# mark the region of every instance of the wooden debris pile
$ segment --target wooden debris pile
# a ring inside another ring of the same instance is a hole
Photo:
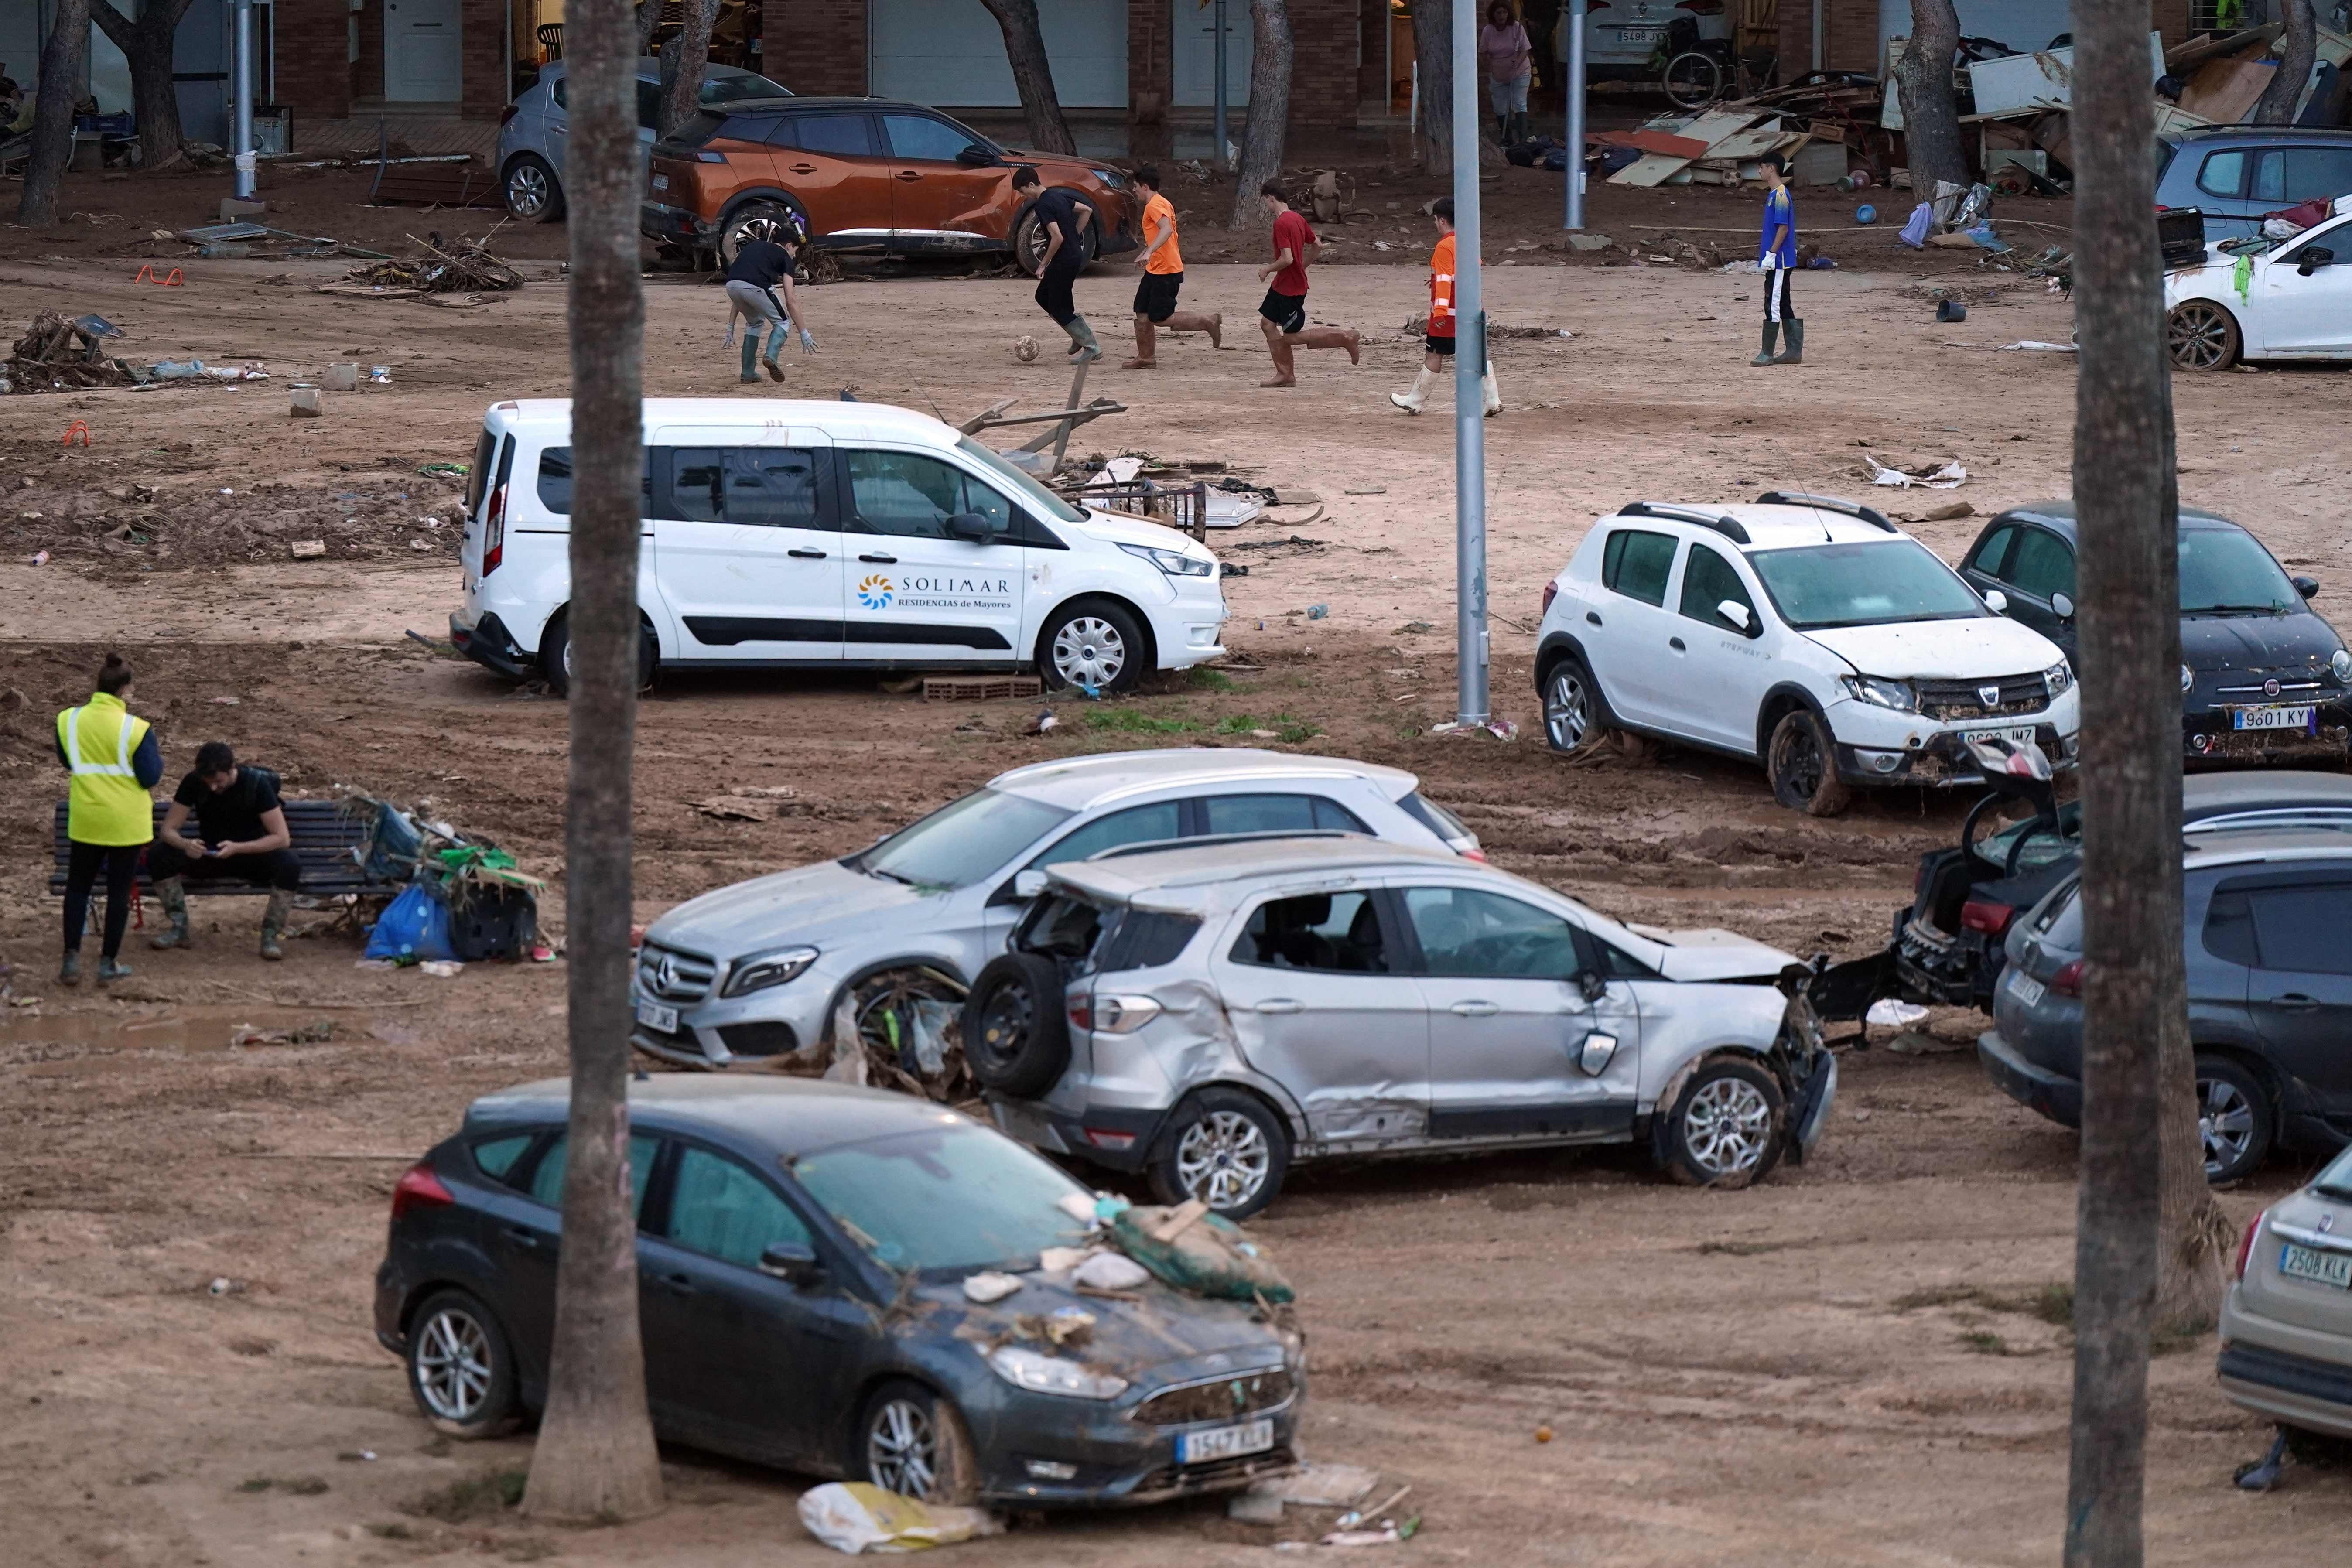
[[[346,280],[375,289],[410,290],[418,295],[510,291],[523,287],[523,276],[488,250],[488,237],[477,240],[463,237],[447,241],[436,230],[425,240],[408,237],[421,253],[372,262],[349,270]]]
[[[0,371],[6,390],[27,393],[131,384],[133,378],[121,363],[102,352],[103,340],[113,329],[102,331],[88,323],[106,324],[99,318],[70,319],[52,310],[36,314],[27,331],[15,342],[10,360]]]

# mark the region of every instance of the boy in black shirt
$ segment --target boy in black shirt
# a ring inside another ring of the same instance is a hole
[[[1076,309],[1072,287],[1087,263],[1087,248],[1082,233],[1094,217],[1093,209],[1066,189],[1053,188],[1034,197],[1032,212],[1046,241],[1034,300],[1071,338],[1070,362],[1078,363],[1099,358],[1100,351],[1089,324]],[[1038,189],[1042,181],[1034,166],[1017,166],[1012,178],[1013,189],[1021,196]]]
[[[782,230],[782,243],[759,238],[741,245],[726,275],[726,290],[731,305],[727,341],[731,342],[737,316],[745,321],[740,382],[756,384],[755,357],[763,330],[769,334],[763,364],[770,379],[781,383],[784,378],[778,360],[789,326],[798,331],[803,353],[813,353],[816,342],[800,318],[793,279],[800,240],[796,227]],[[773,289],[782,284],[783,299],[780,304]]]
[[[238,764],[228,743],[215,741],[199,748],[195,768],[183,778],[147,857],[155,892],[170,923],[150,944],[159,950],[193,945],[185,894],[185,881],[235,878],[271,888],[260,935],[259,956],[273,962],[283,958],[280,936],[302,875],[278,796],[277,775],[268,769]],[[193,814],[196,833],[186,833]]]

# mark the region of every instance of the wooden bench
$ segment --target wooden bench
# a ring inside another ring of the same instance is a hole
[[[382,165],[368,203],[374,205],[408,205],[457,208],[503,207],[504,200],[499,182],[494,173],[480,168],[469,160],[463,163]]]
[[[365,817],[348,815],[339,802],[326,800],[282,799],[281,804],[303,876],[301,893],[312,897],[334,897],[345,894],[386,895],[395,893],[405,884],[371,876],[357,861],[352,851],[365,844],[371,827]],[[47,889],[59,896],[65,890],[68,861],[68,802],[58,801],[55,808],[53,836],[54,859]],[[195,889],[203,895],[268,892],[267,886],[231,877],[199,882]],[[153,806],[153,820],[159,830],[171,803],[158,800]],[[152,886],[142,855],[136,883],[142,889]]]

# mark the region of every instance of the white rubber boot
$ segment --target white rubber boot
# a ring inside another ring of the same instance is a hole
[[[1485,416],[1491,417],[1502,410],[1502,405],[1495,374],[1489,365],[1482,378],[1483,412]]]
[[[1429,394],[1438,380],[1438,376],[1424,366],[1417,374],[1409,392],[1390,394],[1390,400],[1395,406],[1410,414],[1417,415],[1422,412]]]

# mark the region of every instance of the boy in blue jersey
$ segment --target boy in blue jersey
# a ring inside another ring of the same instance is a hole
[[[1786,181],[1787,160],[1778,151],[1767,153],[1761,163],[1766,192],[1759,258],[1764,287],[1764,317],[1760,352],[1749,362],[1755,366],[1801,364],[1804,323],[1792,313],[1790,292],[1790,275],[1798,265],[1792,196]],[[1787,352],[1776,355],[1775,348],[1785,326],[1788,342]]]

